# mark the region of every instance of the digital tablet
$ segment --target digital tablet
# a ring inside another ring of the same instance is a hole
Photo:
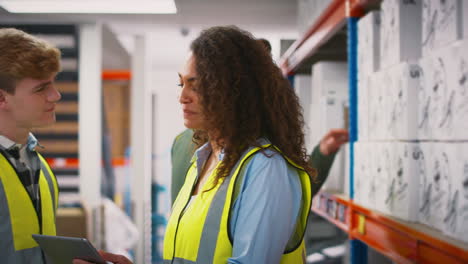
[[[45,235],[33,234],[32,236],[34,240],[38,243],[41,248],[52,262],[52,264],[72,263],[73,259],[80,259],[85,260],[89,262],[100,264],[106,264],[106,261],[100,256],[98,252],[94,247],[87,239],[83,238],[70,237],[56,236],[51,236]]]

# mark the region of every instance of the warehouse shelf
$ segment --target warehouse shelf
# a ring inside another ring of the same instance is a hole
[[[301,64],[305,62],[311,56],[321,53],[326,46],[330,39],[345,28],[348,11],[350,15],[354,17],[362,16],[366,10],[371,9],[380,3],[380,0],[334,0],[303,36],[294,42],[281,58],[279,64],[284,75],[291,75],[295,73]],[[324,59],[337,59],[336,56],[330,55],[328,51]],[[342,58],[340,55],[338,58]]]
[[[79,159],[77,158],[46,158],[46,160],[51,168],[54,169],[70,169],[75,168],[73,169],[78,169],[79,165]],[[128,164],[128,160],[125,158],[115,158],[113,159],[112,160],[112,165],[115,167],[120,167],[125,166]]]
[[[333,191],[321,191],[314,199],[312,211],[328,220],[330,222],[349,234],[350,238],[357,239],[365,243],[398,263],[468,263],[468,244],[451,238],[446,236],[441,232],[418,223],[412,223],[400,220],[354,203],[350,199],[343,195]]]
[[[353,145],[357,138],[357,121],[356,116],[357,108],[357,19],[369,11],[379,7],[381,0],[335,0],[330,2],[328,7],[303,36],[293,43],[281,58],[279,64],[284,76],[293,76],[304,71],[304,67],[310,65],[319,60],[347,60],[349,68],[350,108],[350,146],[351,150],[350,167],[350,198],[333,191],[323,191],[316,195],[312,207],[312,211],[323,217],[348,234],[351,241],[351,263],[366,263],[367,254],[359,244],[354,242],[360,241],[399,263],[468,263],[468,244],[448,237],[441,232],[420,224],[403,221],[367,208],[353,202],[354,191],[352,186],[354,180],[353,169]],[[333,42],[339,42],[339,44],[330,46]],[[342,53],[346,54],[343,59]]]

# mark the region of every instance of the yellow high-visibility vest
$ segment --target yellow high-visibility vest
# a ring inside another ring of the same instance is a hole
[[[46,161],[38,154],[41,163],[41,167],[38,185],[40,197],[42,218],[40,227],[38,216],[28,193],[24,186],[21,182],[14,168],[7,159],[0,153],[0,249],[1,263],[10,264],[42,263],[42,253],[36,242],[32,239],[32,234],[56,235],[56,229],[55,218],[58,202],[58,187],[56,179]]]
[[[167,226],[164,242],[164,250],[163,254],[164,264],[190,264],[194,263],[203,264],[225,264],[232,255],[232,242],[229,236],[229,216],[235,193],[236,180],[243,177],[243,168],[254,154],[264,148],[274,148],[281,154],[279,150],[270,144],[249,149],[240,159],[228,177],[220,179],[214,188],[199,195],[191,202],[190,208],[186,209],[191,197],[192,191],[196,183],[196,166],[194,162],[187,173],[186,180],[175,202],[170,219]],[[283,155],[289,165],[296,169],[301,182],[302,190],[302,198],[301,211],[298,217],[295,232],[291,237],[286,250],[283,254],[281,264],[296,264],[305,263],[305,246],[303,238],[311,206],[311,183],[309,175],[300,167]],[[208,178],[206,184],[213,186],[216,172],[216,168],[214,173]]]

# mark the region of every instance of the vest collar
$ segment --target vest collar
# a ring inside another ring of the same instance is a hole
[[[191,159],[191,163],[195,162],[200,159],[202,160],[206,160],[209,155],[212,152],[212,148],[208,141],[207,143],[206,143],[196,150]],[[271,142],[267,139],[262,137],[262,138],[257,139],[257,143],[260,145],[264,145],[271,144]],[[218,156],[218,160],[221,161],[223,160],[225,155],[224,150],[225,149],[222,149]]]
[[[23,147],[25,147],[21,144],[17,143],[2,135],[0,135],[0,147],[2,147],[5,149],[9,149],[14,147],[18,147],[20,149]],[[42,147],[39,143],[38,141],[32,133],[29,133],[28,139],[26,145],[29,151],[35,151],[36,146],[38,146]]]

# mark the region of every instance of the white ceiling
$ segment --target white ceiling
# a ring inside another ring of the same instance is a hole
[[[224,25],[233,24],[250,31],[259,37],[281,37],[290,38],[297,35],[297,0],[175,0],[178,14],[150,15],[123,15],[49,14],[11,14],[0,8],[0,23],[74,23],[101,22],[108,25],[110,29],[127,49],[131,52],[132,48],[132,41],[133,35],[151,33],[154,37],[162,52],[156,54],[155,67],[168,64],[179,64],[183,58],[190,42],[202,28],[215,25]],[[188,33],[185,37],[181,32],[186,30]],[[137,4],[137,0],[132,0]]]
[[[133,27],[133,32],[146,30],[146,26],[159,25],[213,25],[217,24],[260,25],[267,27],[279,27],[279,29],[292,26],[296,26],[297,12],[297,0],[175,0],[178,11],[177,14],[147,15],[124,15],[92,14],[88,15],[84,14],[42,14],[38,15],[34,14],[11,14],[0,8],[0,21],[16,21],[19,19],[23,21],[44,22],[78,22],[101,21],[111,23],[124,23],[128,25],[146,25],[142,27]],[[128,31],[130,28],[123,28],[122,31]],[[132,0],[137,4],[138,0]]]

